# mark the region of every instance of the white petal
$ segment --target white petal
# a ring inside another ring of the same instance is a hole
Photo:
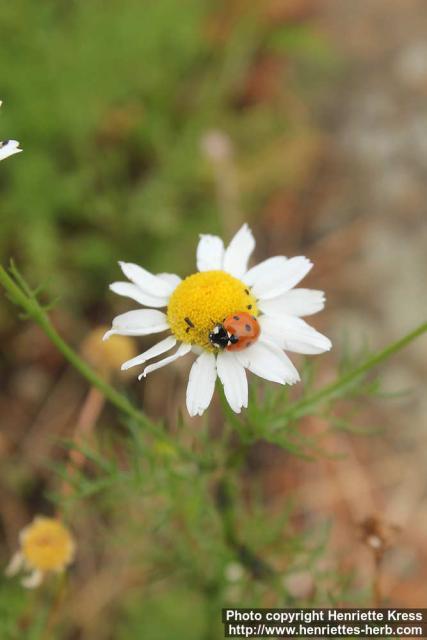
[[[165,366],[185,355],[191,350],[191,345],[186,343],[182,343],[174,354],[146,367],[143,372],[143,373],[138,376],[139,381],[142,377],[146,377],[149,373]]]
[[[253,279],[252,291],[257,298],[261,299],[268,299],[276,297],[292,288],[302,280],[312,267],[312,263],[306,258],[302,256],[298,256],[287,260],[282,261],[276,260],[273,268],[271,263],[269,269],[265,268],[258,272]],[[245,277],[245,283],[247,277],[251,278],[251,271]]]
[[[323,291],[298,288],[286,292],[277,297],[267,300],[263,300],[259,301],[258,306],[262,312],[268,315],[286,315],[305,316],[315,314],[324,308],[325,300],[325,296]]]
[[[197,249],[197,267],[199,271],[221,270],[223,266],[224,247],[223,242],[218,236],[210,235],[201,235]]]
[[[31,529],[32,525],[38,521],[43,517],[40,516],[36,516],[31,523],[28,524],[20,530],[19,535],[19,542],[21,546],[22,547],[25,543],[26,537]]]
[[[332,345],[330,340],[325,336],[317,331],[300,318],[289,316],[265,316],[259,317],[262,333],[267,339],[270,339],[283,349],[298,353],[307,354],[318,354],[330,350]]]
[[[217,359],[217,369],[218,375],[224,387],[224,391],[227,401],[234,412],[240,413],[242,407],[247,407],[248,399],[248,387],[245,369],[241,363],[236,358],[234,353],[227,351],[223,351],[218,354]]]
[[[232,239],[224,254],[223,270],[238,278],[242,277],[247,272],[247,264],[255,246],[255,241],[252,233],[247,224],[244,224]]]
[[[160,273],[156,276],[169,284],[173,287],[173,291],[182,281],[182,280],[178,275],[170,273]]]
[[[19,550],[13,554],[13,555],[10,561],[5,570],[5,575],[9,577],[15,576],[19,572],[23,566],[25,561],[23,554]]]
[[[104,341],[114,334],[132,336],[141,336],[164,331],[169,329],[166,315],[161,311],[153,309],[143,309],[139,310],[133,310],[120,315],[113,319],[112,329],[106,332],[103,338]]]
[[[152,274],[138,265],[130,263],[118,262],[125,276],[145,292],[156,297],[169,297],[174,288],[170,283],[159,277]]]
[[[158,297],[148,294],[143,291],[135,284],[127,282],[115,282],[109,285],[110,290],[119,295],[130,298],[143,305],[157,308],[167,306],[168,302],[168,297]]]
[[[22,152],[22,150],[19,146],[19,142],[15,140],[8,140],[0,142],[0,161],[14,154]]]
[[[278,270],[283,269],[284,264],[289,260],[284,256],[273,256],[252,267],[243,277],[244,282],[250,286],[252,286],[259,282],[263,282],[276,276]]]
[[[266,340],[261,339],[243,351],[236,352],[236,356],[243,366],[248,369],[253,373],[267,380],[283,384],[294,384],[300,380],[299,373],[287,355],[275,344]]]
[[[25,587],[31,589],[38,587],[41,583],[43,579],[44,575],[42,571],[38,570],[34,570],[30,575],[26,577],[21,580],[21,584]]]
[[[197,355],[201,355],[203,353],[204,349],[201,347],[197,345],[193,344],[192,347],[191,351]]]
[[[215,383],[217,375],[216,368],[216,357],[211,353],[204,351],[195,361],[192,366],[189,377],[186,395],[186,404],[190,416],[201,415],[208,407],[212,399],[215,387]]]
[[[123,363],[121,367],[122,370],[127,370],[130,368],[144,363],[148,360],[164,353],[175,346],[176,342],[176,338],[173,336],[169,336],[141,354]]]

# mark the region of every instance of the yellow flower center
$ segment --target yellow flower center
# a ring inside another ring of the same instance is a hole
[[[38,517],[34,521],[23,533],[22,542],[22,552],[29,567],[43,571],[61,571],[72,561],[74,553],[74,542],[70,533],[61,522],[53,518]]]
[[[221,323],[226,317],[234,314],[239,311],[246,311],[255,316],[259,314],[255,298],[246,284],[223,271],[204,271],[191,275],[181,282],[172,294],[167,311],[168,322],[175,337],[180,341],[197,345],[209,351],[215,351],[209,341],[209,333],[217,323]]]

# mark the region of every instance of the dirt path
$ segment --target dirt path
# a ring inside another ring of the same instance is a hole
[[[364,335],[375,348],[399,337],[427,318],[427,8],[424,0],[329,0],[323,4],[319,20],[322,29],[328,33],[339,55],[346,61],[345,72],[327,98],[321,126],[331,145],[329,164],[334,169],[325,175],[327,195],[321,203],[320,225],[335,230],[328,239],[338,275],[333,326],[346,328],[356,344]],[[399,543],[389,559],[388,593],[393,600],[410,606],[425,601],[427,562],[426,548],[427,520],[425,451],[427,447],[427,401],[422,389],[427,379],[427,338],[423,337],[385,369],[383,378],[388,389],[414,389],[404,401],[389,403],[377,417],[386,429],[386,438],[372,444],[354,443],[352,454],[363,464],[354,476],[355,465],[350,464],[354,485],[361,470],[380,515],[395,521],[403,528]],[[355,506],[360,497],[356,489],[348,499]]]

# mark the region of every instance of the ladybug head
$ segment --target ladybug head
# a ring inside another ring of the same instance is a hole
[[[225,349],[229,343],[230,339],[229,335],[226,330],[222,324],[216,324],[212,330],[209,334],[209,340],[213,347],[220,349]]]

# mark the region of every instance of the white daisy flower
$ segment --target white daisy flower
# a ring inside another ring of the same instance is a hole
[[[141,365],[178,347],[173,353],[145,367],[138,379],[192,352],[197,355],[190,372],[186,396],[187,408],[190,416],[202,415],[211,402],[217,376],[221,380],[228,403],[234,412],[239,413],[248,404],[248,387],[246,369],[267,380],[282,384],[294,384],[300,380],[298,372],[284,350],[304,354],[319,354],[332,348],[330,340],[307,324],[301,317],[316,313],[324,307],[324,295],[322,291],[294,288],[312,268],[312,263],[303,256],[290,258],[274,256],[249,269],[248,263],[255,246],[255,239],[245,223],[226,248],[219,236],[201,235],[197,251],[197,272],[183,280],[177,275],[165,273],[155,275],[134,264],[120,262],[120,267],[129,282],[115,282],[109,286],[116,294],[130,298],[148,308],[129,311],[114,318],[112,328],[103,336],[106,340],[112,335],[142,336],[166,332],[170,334],[140,355],[125,362],[122,369]]]
[[[3,141],[0,141],[0,161],[8,157],[17,153],[22,152],[22,148],[19,148],[19,143],[15,140],[7,140]],[[2,101],[0,101],[0,108],[2,104]]]

